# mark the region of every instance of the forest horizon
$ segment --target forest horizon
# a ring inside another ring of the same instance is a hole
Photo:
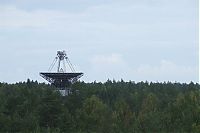
[[[85,83],[84,81],[75,83],[72,87],[71,93],[67,96],[62,96],[56,88],[50,85],[43,83],[39,83],[36,81],[27,80],[27,81],[14,84],[0,83],[0,132],[16,132],[27,133],[25,132],[38,133],[46,132],[53,133],[62,133],[66,132],[71,133],[123,133],[146,132],[200,132],[200,85],[192,82],[188,84],[184,83],[173,83],[169,82],[165,83],[132,82],[118,81],[113,81],[109,80],[104,83],[99,82]]]

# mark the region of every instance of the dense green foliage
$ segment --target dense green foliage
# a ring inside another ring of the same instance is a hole
[[[12,84],[0,83],[0,132],[12,132],[29,133],[27,132],[38,133],[43,132],[60,133],[64,132],[69,133],[119,133],[150,132],[200,132],[200,85],[192,83],[188,84],[172,83],[153,83],[141,82],[139,83],[119,81],[118,82],[109,80],[104,83],[89,83],[79,82],[73,85],[72,95],[67,96],[63,96],[51,86],[35,82],[28,80],[28,82]]]

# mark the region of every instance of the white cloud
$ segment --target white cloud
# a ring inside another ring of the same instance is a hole
[[[89,66],[91,66],[90,67],[86,73],[87,78],[86,76],[85,78],[86,80],[93,81],[94,79],[98,81],[106,81],[108,79],[119,79],[123,78],[123,79],[127,77],[127,73],[126,75],[127,70],[124,70],[124,68],[127,68],[122,55],[121,54],[113,53],[112,54],[100,55],[95,55],[95,56],[91,58]]]
[[[0,27],[7,28],[24,27],[36,27],[45,26],[47,24],[47,20],[46,20],[39,14],[35,12],[33,12],[29,13],[12,6],[1,6],[0,9]]]
[[[189,10],[189,13],[185,14],[182,12],[184,11],[187,4],[183,4],[179,2],[172,4],[165,1],[159,2],[161,1],[152,1],[149,3],[159,3],[159,6],[155,4],[148,4],[148,1],[138,2],[134,1],[134,2],[129,1],[125,2],[112,2],[109,4],[91,5],[79,12],[70,12],[66,10],[50,9],[40,9],[28,10],[22,9],[13,5],[0,5],[0,27],[11,27],[9,28],[18,27],[45,28],[45,27],[58,29],[67,26],[67,28],[78,26],[78,29],[82,25],[93,28],[95,27],[99,27],[99,29],[104,28],[104,29],[108,28],[113,24],[117,24],[118,28],[114,27],[109,28],[111,29],[125,29],[125,31],[131,27],[135,30],[135,24],[140,25],[140,28],[144,28],[142,29],[147,31],[151,24],[154,27],[159,26],[160,23],[165,24],[165,26],[168,26],[167,23],[171,23],[171,25],[179,26],[180,25],[186,26],[190,20],[188,19],[186,23],[184,18],[189,18],[193,20],[195,15],[196,14],[192,14],[195,10]],[[181,5],[177,11],[177,4]],[[119,23],[124,27],[118,27]]]
[[[122,55],[118,54],[111,54],[109,55],[98,55],[94,56],[94,58],[90,61],[94,64],[97,65],[102,64],[111,65],[115,65],[119,64],[123,62],[122,57]]]
[[[170,61],[162,60],[159,65],[141,65],[133,71],[134,74],[138,76],[139,77],[135,77],[139,80],[164,81],[169,81],[186,82],[195,81],[193,82],[198,82],[198,78],[197,75],[198,71],[198,67],[191,66],[179,65],[175,63]]]
[[[125,80],[141,81],[145,81],[146,80],[150,82],[150,81],[157,82],[171,81],[172,82],[188,82],[192,81],[194,82],[198,82],[198,78],[197,75],[198,71],[198,67],[191,66],[179,65],[171,61],[165,60],[161,60],[159,64],[157,65],[152,65],[146,64],[135,66],[130,66],[129,62],[126,62],[122,55],[118,54],[111,54],[109,55],[100,55],[96,56],[91,60],[91,64],[92,68],[88,70],[91,72],[87,75],[89,79],[93,79],[92,78],[93,75],[89,75],[92,74],[97,75],[99,76],[95,79],[98,81],[105,81],[108,79],[113,79],[120,80],[121,78]]]
[[[61,11],[49,10],[38,10],[28,11],[20,9],[14,6],[0,6],[0,27],[3,28],[10,28],[8,29],[17,28],[50,28],[51,26],[55,26],[56,23],[64,18],[66,19],[67,16],[71,16],[66,13],[60,12]]]

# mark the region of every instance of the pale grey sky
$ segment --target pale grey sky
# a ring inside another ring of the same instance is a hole
[[[122,79],[126,80],[141,81],[157,81],[198,82],[198,24],[198,0],[94,0],[41,0],[0,0],[0,44],[1,48],[0,55],[0,82],[7,82],[11,83],[15,82],[24,81],[28,78],[42,82],[45,81],[39,75],[39,71],[47,71],[55,56],[57,50],[66,50],[71,61],[77,71],[82,71],[85,75],[80,79],[88,82],[96,80],[99,81],[105,81],[109,78],[118,80]]]

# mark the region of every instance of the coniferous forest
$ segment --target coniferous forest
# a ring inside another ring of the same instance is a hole
[[[131,82],[119,81],[113,81],[109,80],[104,83],[96,82],[90,83],[78,82],[72,86],[72,93],[67,96],[63,96],[52,86],[35,81],[27,80],[27,82],[22,82],[14,84],[0,83],[0,132],[15,133],[15,132],[26,133],[141,133],[158,132],[164,133],[179,132],[200,132],[200,88],[199,84],[189,83],[190,84],[180,83],[155,83],[141,82],[137,83],[130,81]]]

